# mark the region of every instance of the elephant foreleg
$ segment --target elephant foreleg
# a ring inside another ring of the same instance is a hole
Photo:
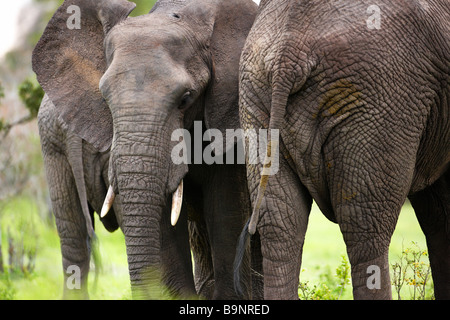
[[[170,216],[168,212],[162,216],[161,223],[161,231],[162,236],[161,243],[161,257],[163,268],[163,280],[173,297],[179,298],[194,298],[196,295],[192,270],[192,263],[189,242],[187,211],[183,209],[176,227],[172,227],[170,223]]]
[[[57,228],[59,235],[63,262],[64,284],[63,299],[88,299],[87,282],[89,270],[90,254],[90,249],[88,233],[85,220],[75,184],[75,182],[70,165],[64,155],[57,152],[46,152],[44,157],[51,200]]]
[[[90,247],[86,219],[83,212],[74,177],[74,172],[67,157],[67,137],[56,115],[54,107],[48,96],[45,96],[40,107],[38,118],[38,122],[45,168],[51,201],[57,229],[60,239],[61,250],[63,263],[64,282],[63,299],[84,299],[88,298],[87,282],[90,258]],[[90,215],[89,208],[86,208],[86,215]]]
[[[238,240],[240,234],[249,215],[250,205],[250,201],[246,185],[244,165],[215,165],[208,169],[211,173],[210,177],[203,186],[204,190],[204,206],[203,211],[208,233],[209,241],[211,248],[215,282],[213,299],[237,299],[238,297],[234,288],[234,280],[233,267]],[[250,257],[247,257],[242,271],[247,274],[242,278],[250,281]],[[247,291],[244,295],[244,299],[250,298],[249,283],[246,284]]]

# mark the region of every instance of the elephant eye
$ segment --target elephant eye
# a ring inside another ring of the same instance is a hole
[[[181,18],[179,14],[175,13],[171,13],[173,14],[170,14],[170,16],[176,19],[180,19]]]
[[[192,93],[189,91],[188,91],[182,96],[179,108],[180,110],[184,110],[189,107],[192,101]]]

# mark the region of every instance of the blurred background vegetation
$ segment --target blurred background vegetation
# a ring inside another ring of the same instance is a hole
[[[0,299],[60,299],[62,295],[62,264],[58,238],[51,210],[40,147],[36,117],[43,93],[31,69],[31,54],[47,23],[62,0],[31,0],[22,11],[20,21],[20,33],[14,48],[0,59],[0,250]],[[304,249],[301,282],[298,295],[303,299],[351,299],[352,295],[345,247],[338,227],[325,219],[315,205],[311,216]],[[432,298],[432,283],[429,276],[429,267],[425,241],[410,205],[406,203],[392,242],[390,255],[392,266],[393,281],[398,281],[393,286],[394,298],[410,299],[415,298]],[[123,236],[120,231],[110,234],[97,222],[103,269],[97,281],[90,280],[90,294],[92,299],[130,299],[128,272]],[[147,14],[156,0],[133,0],[138,6],[131,15]]]

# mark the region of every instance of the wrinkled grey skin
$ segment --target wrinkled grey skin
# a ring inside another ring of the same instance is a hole
[[[46,94],[39,109],[38,124],[46,172],[55,220],[61,241],[64,277],[63,299],[89,299],[87,284],[90,260],[93,249],[90,239],[95,236],[93,220],[94,212],[100,212],[107,192],[108,180],[109,150],[101,152],[90,144],[68,130],[64,122],[58,118],[60,113]],[[192,277],[179,278],[174,272],[185,266],[186,262],[179,259],[173,251],[168,249],[162,249],[165,254],[164,259],[171,262],[171,267],[165,271],[166,282],[170,284],[170,289],[175,296],[184,294],[194,296],[193,290],[184,292],[188,288],[193,288]],[[206,298],[211,297],[215,282],[211,278],[212,267],[199,259],[207,259],[212,255],[207,246],[196,246],[195,257],[198,262],[196,269],[204,272],[197,272],[196,282],[200,295]],[[164,247],[179,246],[185,250],[190,250],[186,246],[189,242],[196,243],[208,234],[193,232],[191,237],[188,241],[182,228],[170,228],[167,216],[165,224],[166,241],[160,245]],[[121,202],[117,198],[108,216],[100,219],[107,230],[112,232],[122,225]],[[81,268],[81,288],[75,288],[67,286],[74,281],[69,278],[74,275],[70,268],[75,265]],[[182,227],[186,228],[186,220],[181,220]],[[205,288],[201,288],[201,284],[205,284]],[[188,269],[184,274],[189,275]],[[101,262],[94,259],[94,263]]]
[[[67,130],[65,125],[58,117],[59,113],[46,94],[40,106],[38,117],[38,124],[46,173],[53,210],[61,241],[64,275],[64,286],[63,299],[88,299],[87,286],[87,276],[89,268],[91,245],[88,239],[94,236],[93,216],[94,212],[100,212],[107,192],[108,178],[109,151],[100,152],[94,147],[84,141],[78,136]],[[117,200],[110,214],[101,220],[106,229],[111,232],[117,230],[118,224],[116,217],[120,217],[120,205]],[[82,277],[80,290],[69,290],[66,284],[69,277],[73,275],[69,268],[75,264],[80,267]]]
[[[244,165],[176,165],[172,163],[170,152],[178,142],[171,142],[172,131],[181,128],[191,129],[195,120],[203,120],[205,128],[232,129],[239,127],[238,102],[238,68],[240,53],[256,13],[256,6],[251,0],[217,1],[159,1],[149,15],[133,18],[126,18],[135,5],[125,0],[100,1],[88,0],[65,1],[54,15],[33,54],[33,68],[41,84],[57,110],[56,129],[65,132],[55,143],[42,144],[48,175],[52,176],[52,163],[64,165],[65,177],[54,174],[54,191],[49,177],[50,188],[54,205],[74,198],[76,190],[72,187],[66,197],[59,193],[57,182],[73,185],[67,155],[70,145],[64,136],[83,140],[83,158],[89,158],[91,150],[95,160],[89,160],[98,167],[93,180],[101,180],[101,194],[106,195],[107,181],[111,184],[121,204],[117,220],[125,236],[133,297],[155,297],[153,283],[161,278],[171,291],[186,298],[198,292],[207,298],[224,299],[236,298],[233,287],[232,266],[237,239],[250,208]],[[55,213],[62,244],[68,247],[63,259],[64,268],[71,264],[81,265],[85,279],[89,260],[86,224],[78,207],[71,218],[63,212]],[[180,220],[174,229],[170,225],[171,196],[183,178],[184,184],[183,208]],[[67,8],[70,4],[81,7],[82,23],[80,31],[66,29]],[[193,279],[188,234],[188,215],[190,220],[191,244],[195,261],[195,284]],[[41,109],[40,122],[49,127]],[[251,288],[247,282],[247,298]],[[99,212],[97,204],[91,208]]]
[[[260,207],[255,209],[249,228],[250,233],[257,231],[261,237],[264,277],[264,294],[266,299],[296,299],[302,248],[312,200],[316,201],[324,214],[339,225],[343,235],[352,269],[354,299],[391,299],[391,288],[388,270],[388,249],[401,207],[408,196],[411,200],[422,229],[426,235],[435,287],[435,296],[439,299],[450,298],[450,117],[449,113],[450,33],[450,8],[447,1],[296,1],[263,0],[242,54],[240,82],[240,107],[241,123],[244,129],[263,128],[280,129],[281,141],[280,170],[277,175],[262,180],[258,166],[248,165],[249,188],[254,206],[258,195],[265,194]],[[381,29],[369,29],[366,22],[373,12],[366,12],[370,5],[378,5],[381,10]],[[375,272],[370,266],[379,266],[380,274],[380,288],[371,290],[366,283]]]

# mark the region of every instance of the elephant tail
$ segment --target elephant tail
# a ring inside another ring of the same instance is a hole
[[[278,169],[279,163],[273,163],[273,159],[279,159],[280,147],[280,141],[281,137],[279,131],[283,124],[287,104],[289,96],[289,90],[284,90],[283,88],[277,89],[280,86],[275,86],[273,91],[268,134],[267,148],[262,170],[260,182],[258,188],[257,196],[251,219],[249,223],[249,233],[254,236],[260,215],[260,210],[264,196],[269,180],[270,176],[275,174]]]
[[[251,235],[249,232],[250,219],[246,224],[238,240],[238,242],[233,269],[234,271],[234,286],[236,294],[240,297],[244,296],[242,285],[241,275],[243,259],[245,254],[246,248],[248,247]]]
[[[305,53],[307,59],[302,63],[294,63],[283,55],[283,49],[277,55],[278,65],[273,73],[272,86],[271,109],[270,108],[269,134],[267,144],[267,148],[262,171],[255,205],[249,227],[250,234],[255,234],[260,215],[259,213],[270,176],[277,173],[279,163],[272,163],[273,159],[279,159],[279,157],[274,157],[275,154],[280,155],[281,137],[280,130],[284,125],[284,120],[288,104],[289,97],[299,91],[306,82],[311,72],[311,67],[316,64],[315,60]]]

